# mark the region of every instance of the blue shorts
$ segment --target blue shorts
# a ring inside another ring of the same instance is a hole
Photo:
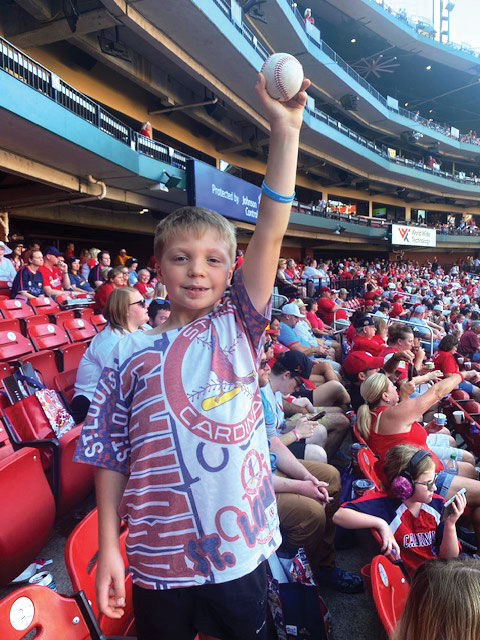
[[[447,495],[453,479],[455,476],[452,474],[443,470],[437,474],[437,478],[435,483],[437,488],[436,494],[441,496],[446,499]]]
[[[471,395],[472,393],[473,395],[474,387],[470,382],[466,381],[462,381],[458,386],[458,389],[462,390],[466,392]]]

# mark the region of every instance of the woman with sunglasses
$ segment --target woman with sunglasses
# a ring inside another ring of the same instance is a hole
[[[144,298],[137,289],[129,287],[119,287],[112,291],[106,303],[104,314],[107,320],[107,325],[99,334],[94,337],[79,364],[75,385],[75,393],[70,408],[72,414],[77,424],[83,421],[87,413],[103,368],[103,364],[118,341],[127,335],[138,330],[151,329],[148,325],[148,315]]]
[[[445,499],[437,494],[435,465],[430,452],[411,445],[398,445],[389,450],[383,465],[383,471],[386,479],[384,491],[369,491],[356,500],[343,504],[333,517],[334,524],[351,529],[375,529],[382,540],[382,552],[386,555],[392,554],[394,560],[401,559],[409,574],[413,575],[416,569],[427,560],[437,558],[455,558],[460,553],[455,524],[465,509],[466,499],[463,494],[458,494],[452,504],[450,516],[445,513],[442,521],[442,515]]]

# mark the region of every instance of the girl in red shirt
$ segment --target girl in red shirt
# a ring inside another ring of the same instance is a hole
[[[435,368],[443,372],[445,377],[450,376],[455,374],[459,374],[459,366],[457,361],[454,356],[457,350],[458,338],[452,334],[447,334],[440,342],[438,350],[434,356],[434,360]],[[480,378],[480,374],[476,371],[473,370],[469,371],[464,371],[462,375],[464,379],[458,386],[458,388],[465,391],[473,397],[476,401],[480,401],[480,388],[472,383],[477,383]]]

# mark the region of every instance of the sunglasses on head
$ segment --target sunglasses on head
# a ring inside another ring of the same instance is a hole
[[[146,302],[145,299],[141,299],[141,300],[136,301],[132,303],[129,303],[129,306],[136,305],[138,305],[137,304],[143,308],[147,307],[146,306]]]

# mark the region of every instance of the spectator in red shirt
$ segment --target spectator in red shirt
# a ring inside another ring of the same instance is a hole
[[[454,356],[457,350],[458,340],[456,336],[452,334],[447,334],[440,342],[437,352],[434,357],[435,368],[443,372],[445,377],[459,373],[459,366]],[[480,375],[477,371],[463,371],[464,382],[459,383],[458,388],[463,390],[470,394],[476,401],[480,400],[480,388],[473,383],[479,383]]]
[[[73,257],[75,254],[75,246],[73,242],[69,242],[66,247],[64,255],[66,260],[67,259]]]
[[[39,271],[42,275],[44,283],[44,290],[46,295],[50,297],[54,297],[63,293],[67,290],[71,289],[67,265],[63,262],[59,263],[60,252],[54,246],[48,246],[43,250],[44,260],[43,265],[39,267]]]
[[[320,288],[320,296],[317,301],[318,307],[318,313],[320,317],[327,326],[332,326],[334,322],[334,312],[341,307],[337,305],[333,299],[333,293],[329,287],[324,286]]]
[[[480,361],[480,344],[479,340],[480,330],[480,321],[476,320],[477,321],[472,321],[470,329],[464,332],[460,339],[458,346],[458,352],[463,356],[470,358],[476,362]]]
[[[393,298],[393,303],[389,313],[390,318],[395,318],[402,317],[408,314],[408,311],[404,310],[404,309],[401,303],[402,295],[396,294]]]
[[[154,295],[155,289],[154,285],[149,284],[150,276],[150,272],[146,269],[141,269],[138,273],[138,281],[135,283],[134,288],[138,289],[143,296],[147,300],[152,299]]]
[[[367,352],[374,356],[379,355],[385,346],[377,342],[374,338],[376,331],[374,321],[372,317],[367,315],[359,315],[354,319],[352,323],[356,330],[356,335],[353,340],[352,351],[358,350]]]
[[[123,267],[115,267],[108,272],[106,282],[96,289],[94,298],[95,302],[94,311],[99,314],[103,313],[104,308],[111,293],[115,288],[120,288],[124,286],[124,277],[122,271]]]

